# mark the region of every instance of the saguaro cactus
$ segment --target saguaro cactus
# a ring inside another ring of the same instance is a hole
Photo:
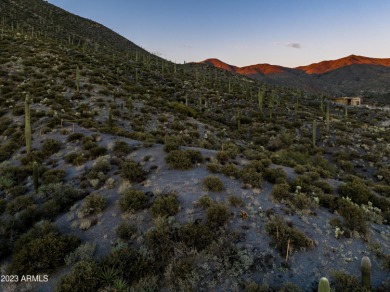
[[[25,100],[25,134],[26,148],[27,154],[30,154],[31,152],[32,135],[31,134],[31,125],[30,106],[31,100],[28,94],[27,93]]]
[[[361,264],[362,282],[362,286],[370,291],[371,291],[371,262],[369,258],[370,257],[364,256],[362,259]]]
[[[240,130],[241,124],[241,111],[239,110],[237,110],[236,116],[237,126],[238,130]]]
[[[316,125],[316,120],[314,120],[313,122],[312,137],[313,142],[312,140],[313,147],[317,146],[316,145],[316,130],[317,132]]]
[[[76,72],[76,90],[78,94],[80,90],[80,70],[78,66],[77,65]]]
[[[329,107],[329,103],[327,103],[326,114],[326,128],[327,132],[329,132],[330,126],[330,114]]]
[[[34,189],[35,193],[38,193],[38,188],[39,184],[38,179],[39,176],[38,163],[34,161],[33,166],[33,181]]]
[[[330,285],[328,279],[326,277],[322,277],[319,282],[318,288],[318,292],[330,292]]]
[[[259,88],[258,95],[258,103],[259,109],[261,114],[263,114],[263,103],[264,95],[264,91]]]

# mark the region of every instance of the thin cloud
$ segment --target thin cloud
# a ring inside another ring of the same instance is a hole
[[[284,42],[282,43],[276,43],[276,45],[283,46],[291,48],[299,49],[302,48],[301,44],[297,42]]]

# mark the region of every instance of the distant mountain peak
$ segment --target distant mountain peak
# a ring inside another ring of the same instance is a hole
[[[284,72],[284,67],[276,65],[266,64],[259,64],[241,67],[239,67],[232,65],[226,63],[216,58],[210,58],[206,60],[205,60],[199,63],[202,63],[214,66],[218,68],[224,69],[228,71],[238,73],[244,75],[250,75],[261,74],[265,75]]]
[[[335,60],[322,61],[320,62],[311,64],[306,66],[300,66],[295,68],[304,71],[308,74],[323,74],[327,72],[332,71],[344,67],[357,64],[365,64],[385,66],[387,67],[390,66],[390,58],[372,58],[351,54],[352,55]]]

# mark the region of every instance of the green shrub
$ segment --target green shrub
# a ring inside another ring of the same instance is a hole
[[[78,292],[95,292],[99,290],[100,284],[99,274],[100,270],[99,266],[96,263],[88,261],[81,261],[75,265],[70,273],[62,277],[60,282],[56,290],[58,292],[67,292],[71,291]]]
[[[160,196],[156,198],[151,207],[151,211],[154,217],[155,217],[162,216],[160,217],[168,216],[172,216],[176,215],[179,211],[179,202],[177,198],[176,194],[172,193],[169,194]]]
[[[179,236],[181,241],[185,243],[189,248],[195,248],[200,251],[206,248],[213,240],[214,236],[214,232],[211,231],[209,227],[203,224],[187,224],[182,226],[179,232]]]
[[[362,289],[358,280],[356,276],[353,276],[343,272],[339,271],[333,271],[332,274],[332,278],[334,279],[331,279],[332,286],[335,290],[336,291],[345,291],[358,292],[362,291]]]
[[[127,142],[123,141],[116,141],[113,148],[113,152],[116,156],[120,157],[125,156],[129,154],[134,150],[132,146],[130,146]]]
[[[268,287],[264,285],[255,283],[256,282],[250,282],[246,284],[245,288],[245,292],[268,292],[270,291]]]
[[[229,158],[233,159],[237,158],[236,157],[240,152],[238,146],[233,143],[227,143],[223,145],[223,151],[224,151],[228,154]]]
[[[206,170],[212,173],[220,173],[221,171],[222,170],[220,165],[216,163],[208,163],[206,166]]]
[[[268,168],[262,173],[264,179],[271,183],[275,184],[276,183],[278,184],[287,182],[287,175],[283,169],[281,168]]]
[[[42,209],[44,215],[48,218],[53,218],[61,212],[66,210],[72,206],[75,202],[81,199],[87,194],[66,184],[50,184],[41,188],[41,192],[48,200],[43,204]]]
[[[41,178],[42,184],[56,183],[60,183],[64,182],[65,176],[66,176],[66,172],[64,170],[60,169],[52,169],[43,173]]]
[[[125,240],[130,240],[135,233],[136,235],[137,230],[136,226],[132,224],[125,222],[123,222],[117,227],[116,232],[117,235],[120,239]]]
[[[236,207],[242,207],[244,206],[244,202],[242,198],[235,196],[229,196],[228,200],[231,206]]]
[[[172,168],[180,170],[187,170],[193,168],[195,165],[195,163],[199,163],[202,161],[202,157],[199,151],[189,150],[173,150],[167,155],[165,159],[168,165]]]
[[[228,222],[230,216],[230,212],[229,208],[225,205],[220,203],[215,203],[210,206],[207,210],[206,214],[207,220],[207,224],[212,228],[217,228],[224,225]]]
[[[52,139],[49,139],[45,140],[42,146],[42,152],[47,156],[49,156],[53,154],[58,152],[61,148],[61,144],[59,141]]]
[[[293,195],[290,192],[290,187],[288,184],[284,183],[282,184],[277,184],[273,186],[272,190],[271,195],[276,201],[281,202],[288,202],[292,199]]]
[[[13,154],[19,147],[18,144],[13,141],[11,141],[7,143],[0,146],[0,162],[2,162],[10,158]]]
[[[139,163],[134,162],[136,161],[131,160],[127,160],[121,164],[121,168],[120,173],[121,177],[130,181],[131,182],[141,182],[145,179],[146,175],[145,171],[142,168]]]
[[[218,151],[216,155],[216,159],[217,159],[219,163],[223,164],[227,163],[230,157],[229,153],[226,151]]]
[[[133,189],[129,189],[124,192],[121,196],[118,203],[119,203],[119,207],[122,212],[137,211],[146,208],[148,204],[148,199],[144,192],[137,190]]]
[[[2,215],[6,209],[7,205],[7,201],[5,199],[1,198],[0,199],[0,215]]]
[[[28,190],[29,189],[25,186],[21,185],[17,186],[14,186],[8,189],[7,191],[8,195],[12,198],[16,198],[17,197],[25,194]]]
[[[223,191],[225,188],[223,183],[219,177],[210,175],[210,176],[205,177],[202,182],[204,187],[207,189],[205,190],[216,192]]]
[[[297,285],[293,283],[289,282],[285,283],[276,291],[279,292],[303,292],[303,290]]]
[[[96,146],[98,147],[94,147],[90,148],[88,154],[90,159],[94,159],[100,156],[102,156],[106,154],[107,153],[107,149],[101,146]]]
[[[202,195],[204,196],[200,197],[196,203],[196,205],[201,207],[205,209],[206,209],[211,206],[211,205],[213,202],[211,198],[207,195]]]
[[[83,205],[80,210],[82,216],[86,216],[88,215],[101,213],[104,209],[106,205],[106,200],[104,196],[100,194],[91,194],[86,197]]]
[[[342,199],[337,202],[339,202],[338,207],[338,211],[341,216],[343,216],[345,225],[349,230],[356,231],[362,234],[366,234],[367,232],[367,228],[366,215],[365,213],[360,207],[345,199]]]
[[[238,167],[236,167],[233,163],[230,163],[226,164],[219,168],[222,170],[220,172],[226,176],[228,177],[232,177],[236,179],[240,177],[240,171]]]
[[[295,250],[299,250],[301,248],[312,248],[314,244],[313,241],[309,238],[302,232],[294,228],[289,226],[281,217],[274,217],[266,224],[265,228],[268,234],[272,237],[277,248],[283,257],[285,256],[287,251],[287,244],[290,240],[290,246],[293,246]]]
[[[120,247],[122,248],[113,249],[104,259],[102,263],[103,270],[114,270],[118,276],[113,278],[114,281],[116,278],[120,278],[126,281],[130,284],[139,279],[152,272],[153,272],[148,262],[143,256],[136,251],[129,247]],[[107,285],[108,283],[104,283]]]
[[[262,174],[256,171],[257,170],[249,166],[245,166],[241,171],[240,173],[240,177],[242,181],[246,184],[248,184],[255,188],[259,188],[262,186],[263,182]]]
[[[69,142],[73,142],[78,140],[82,140],[82,139],[84,136],[84,134],[80,133],[75,132],[77,133],[72,133],[68,135],[67,140]]]
[[[168,137],[166,137],[164,145],[164,148],[163,148],[165,152],[169,153],[172,151],[176,150],[180,150],[180,146],[184,143],[183,142],[180,138],[172,136]]]
[[[367,204],[370,199],[371,199],[372,195],[369,189],[361,182],[357,180],[351,181],[344,185],[339,186],[338,189],[338,193],[343,197],[348,197],[354,202],[360,205],[363,204]]]
[[[64,161],[73,165],[78,166],[83,165],[87,160],[86,155],[87,157],[87,153],[81,152],[73,152],[68,154],[64,157]]]
[[[11,215],[21,211],[29,206],[33,205],[34,203],[34,201],[32,197],[27,195],[23,195],[25,196],[20,196],[9,202],[8,202],[6,211]]]
[[[108,157],[102,156],[98,158],[97,158],[96,162],[93,165],[92,169],[93,171],[98,173],[99,172],[103,172],[101,173],[107,174],[111,169],[111,164]]]
[[[30,274],[34,275],[35,274],[47,273],[64,264],[64,259],[65,255],[74,250],[80,244],[80,240],[77,237],[68,235],[57,235],[54,233],[49,233],[46,235],[33,239],[16,252],[14,252],[11,263],[9,267],[9,273],[21,275]]]
[[[172,102],[171,101],[170,106],[175,112],[180,113],[186,116],[191,117],[196,117],[197,115],[196,111],[192,108],[187,106],[184,104],[177,102]]]

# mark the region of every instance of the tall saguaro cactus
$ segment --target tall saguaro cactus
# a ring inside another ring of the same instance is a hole
[[[259,109],[261,114],[263,114],[263,103],[264,95],[264,91],[259,88],[258,95],[258,103]]]
[[[241,111],[239,110],[237,110],[236,116],[237,126],[238,130],[240,130],[241,126]]]
[[[322,277],[319,282],[318,288],[318,292],[330,292],[330,285],[328,279],[326,277]]]
[[[28,94],[27,93],[25,100],[25,134],[26,148],[27,154],[30,154],[31,152],[32,135],[31,132],[31,123],[30,106],[31,100]]]
[[[326,128],[327,132],[329,132],[330,126],[330,113],[329,106],[329,102],[327,103],[326,114]]]
[[[371,262],[369,258],[370,257],[364,256],[362,259],[361,264],[362,282],[362,286],[368,290],[371,291]]]
[[[77,65],[76,72],[76,90],[78,94],[80,90],[80,70],[78,66]]]
[[[314,148],[316,145],[316,130],[317,132],[316,125],[316,120],[313,121],[312,137],[312,142]]]

